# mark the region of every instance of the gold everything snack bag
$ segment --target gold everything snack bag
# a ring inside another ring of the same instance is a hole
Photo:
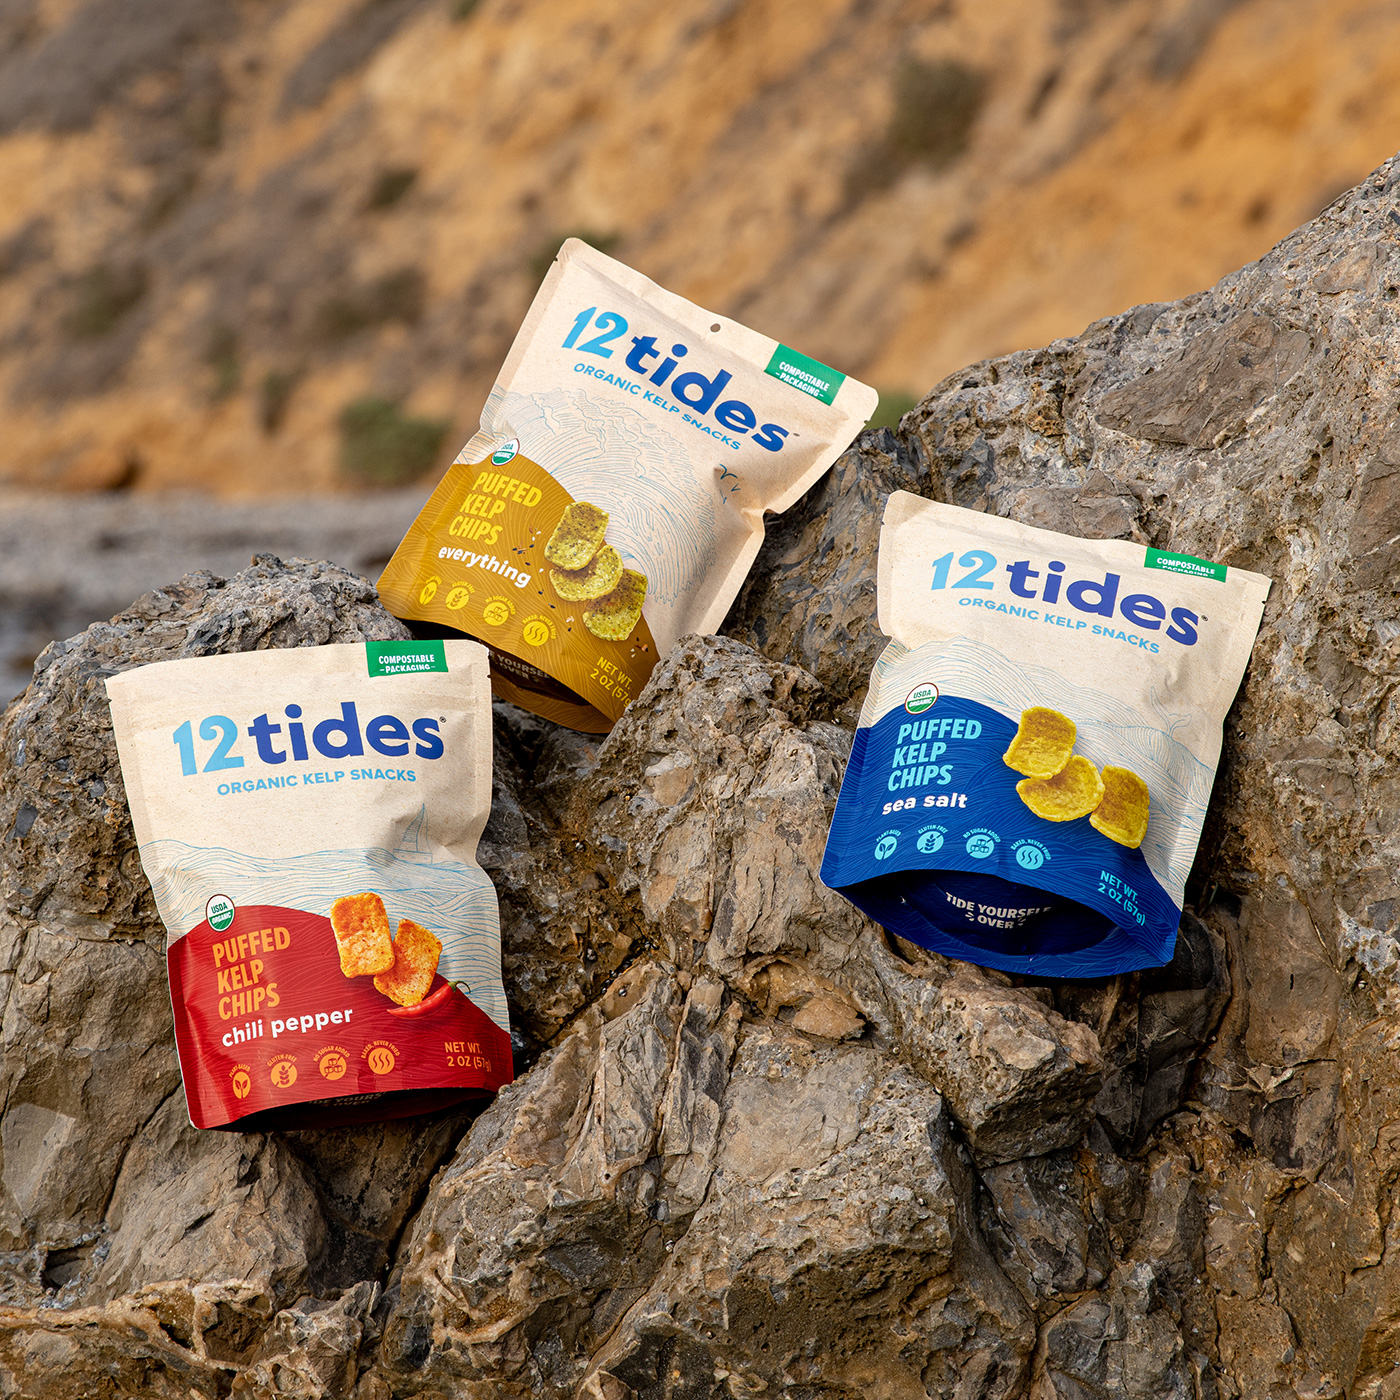
[[[491,802],[491,713],[485,649],[468,641],[422,640],[330,645],[180,659],[144,665],[107,679],[115,737],[142,864],[168,932],[167,956],[178,1053],[191,1122],[198,1128],[290,1129],[405,1116],[494,1091],[513,1077],[508,1017],[501,977],[498,906],[493,886],[475,858]]]
[[[762,543],[765,512],[784,511],[824,472],[875,411],[876,391],[730,319],[707,312],[573,238],[564,244],[521,327],[482,414],[480,430],[463,449],[396,550],[377,585],[386,607],[425,636],[472,636],[490,648],[494,692],[550,720],[589,732],[607,732],[679,636],[718,628]]]
[[[1186,880],[1197,848],[1220,752],[1223,722],[1248,662],[1271,582],[1254,573],[1125,541],[1079,539],[896,492],[887,501],[879,551],[878,600],[880,627],[891,639],[873,671],[825,851],[821,877],[889,930],[942,954],[1009,971],[1049,976],[1098,977],[1166,963],[1172,957]]]

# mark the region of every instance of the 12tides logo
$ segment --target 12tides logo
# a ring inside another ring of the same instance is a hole
[[[939,690],[933,682],[926,682],[918,685],[909,693],[904,704],[906,711],[912,715],[922,714],[934,705],[939,697]]]

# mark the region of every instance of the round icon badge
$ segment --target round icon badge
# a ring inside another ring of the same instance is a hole
[[[491,460],[494,465],[503,466],[512,460],[519,450],[519,441],[512,438],[491,454]]]
[[[232,1072],[231,1079],[232,1089],[237,1099],[246,1099],[251,1091],[252,1083],[251,1078],[246,1069],[239,1067]]]
[[[393,1049],[387,1045],[375,1045],[368,1053],[366,1057],[370,1069],[377,1075],[386,1075],[394,1070],[396,1062],[396,1056]]]
[[[511,615],[510,605],[505,600],[494,596],[484,607],[482,616],[484,621],[493,626],[499,626],[508,621]]]
[[[474,590],[468,585],[459,582],[450,589],[445,600],[447,608],[451,610],[459,610],[466,606]]]
[[[924,682],[915,687],[906,698],[904,707],[908,713],[916,715],[924,712],[935,704],[939,698],[939,689],[933,682]]]
[[[921,834],[917,842],[917,849],[924,854],[932,854],[941,849],[944,843],[944,837],[942,832],[935,830],[930,830]]]
[[[983,859],[988,857],[995,851],[995,839],[988,833],[979,831],[971,834],[967,840],[965,848],[968,855],[977,859]]]
[[[348,1066],[345,1056],[337,1050],[330,1050],[323,1054],[318,1061],[318,1069],[325,1079],[332,1081],[342,1078],[346,1073]]]
[[[887,832],[878,840],[874,849],[875,859],[882,861],[889,858],[894,852],[898,844],[898,838],[896,834]]]
[[[213,930],[221,932],[227,929],[232,922],[236,911],[236,906],[230,898],[220,893],[211,897],[206,904],[206,919]]]
[[[433,574],[424,583],[419,594],[419,604],[428,605],[436,595],[441,581],[439,576]]]
[[[295,1064],[288,1060],[280,1060],[271,1067],[270,1078],[274,1086],[280,1088],[289,1088],[296,1082],[297,1074]]]
[[[1037,843],[1029,842],[1018,843],[1015,849],[1015,856],[1018,866],[1028,871],[1034,871],[1040,869],[1047,859],[1046,850]]]

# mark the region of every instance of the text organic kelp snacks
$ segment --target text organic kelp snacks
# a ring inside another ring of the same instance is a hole
[[[274,650],[155,663],[107,680],[122,771],[142,863],[168,931],[167,955],[178,1051],[191,1120],[198,1127],[296,1128],[400,1116],[438,1107],[510,1082],[512,1069],[495,891],[474,857],[491,803],[491,714],[485,650],[470,641],[421,641]]]
[[[606,732],[642,687],[657,661],[681,635],[718,628],[762,543],[764,512],[785,510],[830,464],[875,411],[874,390],[743,326],[698,307],[576,240],[568,240],[539,290],[482,414],[481,426],[415,521],[378,582],[385,606],[425,635],[471,635],[490,646],[495,692],[549,719],[591,732]]]
[[[879,617],[891,641],[875,666],[821,867],[824,880],[893,932],[947,955],[1010,971],[1060,976],[1102,976],[1165,963],[1172,955],[1185,883],[1196,849],[1219,755],[1223,720],[1244,673],[1270,584],[1259,575],[1126,542],[1079,540],[897,492],[889,498],[879,547]]]

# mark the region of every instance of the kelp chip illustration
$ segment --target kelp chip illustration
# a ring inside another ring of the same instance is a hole
[[[1069,761],[1076,739],[1076,725],[1068,717],[1055,710],[1043,707],[1031,707],[1022,712],[1017,731],[1003,756],[1003,761],[1011,768],[1032,779],[1049,779],[1061,772]]]
[[[632,634],[641,616],[646,594],[647,582],[643,574],[624,568],[618,585],[613,591],[584,608],[583,617],[585,626],[596,637],[603,640],[622,641]]]
[[[581,569],[550,569],[550,581],[560,598],[571,602],[588,601],[600,598],[609,593],[618,585],[623,569],[621,556],[613,546],[604,543],[598,550],[589,563]]]
[[[1047,779],[1026,778],[1016,784],[1016,789],[1026,806],[1039,817],[1056,822],[1073,821],[1094,811],[1105,793],[1105,786],[1093,764],[1081,755],[1072,755],[1060,772]]]
[[[559,569],[580,570],[588,565],[603,544],[609,517],[609,513],[585,501],[575,501],[566,507],[544,550],[545,558]]]
[[[376,989],[402,1006],[412,1006],[422,1001],[433,981],[443,945],[432,932],[411,920],[403,919],[399,924],[394,944],[394,963],[391,969],[373,979]]]
[[[1146,783],[1132,770],[1115,766],[1107,766],[1102,770],[1103,796],[1090,817],[1090,824],[1103,835],[1125,847],[1136,848],[1140,846],[1148,826],[1150,798]]]
[[[378,894],[366,892],[341,897],[333,904],[330,918],[339,953],[341,969],[346,977],[385,974],[394,964],[394,949],[385,905]]]

